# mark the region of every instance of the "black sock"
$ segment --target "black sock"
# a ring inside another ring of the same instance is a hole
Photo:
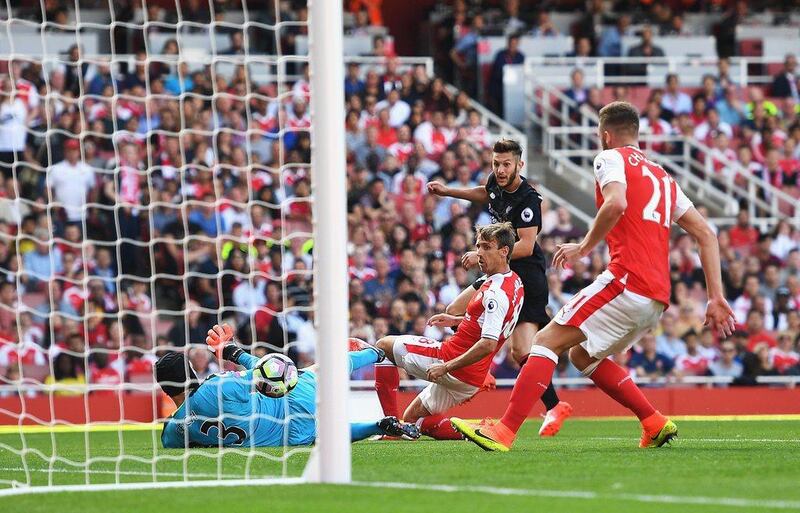
[[[551,382],[546,390],[542,396],[541,399],[545,406],[547,410],[551,410],[559,403],[559,399],[555,389]]]

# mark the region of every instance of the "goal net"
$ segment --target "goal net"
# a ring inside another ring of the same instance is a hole
[[[346,423],[346,305],[332,298],[346,286],[343,112],[340,2],[216,1],[52,2],[8,2],[0,11],[0,165],[4,178],[0,222],[2,275],[0,307],[0,495],[62,488],[141,487],[264,481],[349,480],[349,433]],[[317,443],[311,458],[314,435],[313,394],[306,410],[278,398],[268,408],[240,393],[252,377],[250,360],[222,362],[205,346],[208,329],[224,322],[233,328],[238,346],[256,359],[273,352],[289,356],[300,369],[318,363]],[[188,446],[192,426],[206,436],[204,447],[166,448],[164,423],[175,411],[177,443]],[[168,374],[169,396],[155,380],[155,367],[170,354],[184,373]],[[215,396],[204,406],[198,396],[208,383]],[[326,333],[324,344],[315,345],[316,333]],[[246,406],[229,410],[237,400]]]

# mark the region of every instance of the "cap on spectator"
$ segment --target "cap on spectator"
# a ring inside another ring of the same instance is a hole
[[[64,144],[64,148],[67,149],[78,149],[80,148],[80,144],[78,140],[76,139],[67,139],[67,140]]]
[[[791,296],[791,293],[788,287],[783,286],[776,288],[776,296],[780,296],[789,297]]]

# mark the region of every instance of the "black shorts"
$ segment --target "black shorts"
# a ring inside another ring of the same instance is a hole
[[[523,283],[524,291],[524,303],[518,319],[518,323],[525,322],[530,322],[538,324],[539,329],[543,328],[551,320],[546,311],[546,309],[549,299],[549,290],[546,276],[543,268],[535,263],[525,259],[512,260],[510,266],[513,271],[519,275]]]
[[[510,266],[513,271],[519,275],[523,283],[524,291],[524,302],[517,323],[528,322],[536,323],[539,329],[543,328],[551,320],[546,311],[549,298],[549,290],[546,276],[543,269],[534,262],[523,260],[512,260]],[[485,281],[485,277],[482,277],[472,285],[477,291]]]

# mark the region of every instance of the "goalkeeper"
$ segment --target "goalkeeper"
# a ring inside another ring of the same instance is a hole
[[[184,353],[170,352],[160,358],[156,365],[156,378],[162,389],[175,401],[178,408],[165,422],[161,437],[164,448],[204,447],[260,447],[309,445],[314,442],[316,435],[316,378],[313,367],[301,370],[296,387],[284,397],[272,398],[255,391],[252,372],[259,360],[235,345],[233,341],[233,329],[227,324],[214,326],[208,333],[207,343],[217,356],[245,367],[246,371],[221,373],[211,376],[200,384]],[[415,439],[419,437],[419,431],[415,425],[402,423],[396,417],[386,417],[378,422],[351,423],[351,441],[357,441],[378,434]],[[383,360],[385,356],[381,350],[370,346],[364,349],[349,352],[351,371]]]

